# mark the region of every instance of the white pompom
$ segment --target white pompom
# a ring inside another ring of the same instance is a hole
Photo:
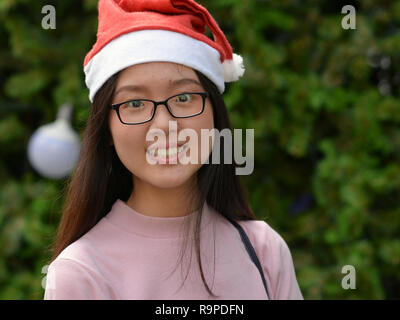
[[[233,59],[231,60],[225,60],[222,65],[223,66],[224,74],[224,82],[230,82],[237,81],[244,73],[245,69],[243,63],[243,59],[241,56],[234,53],[233,55]]]

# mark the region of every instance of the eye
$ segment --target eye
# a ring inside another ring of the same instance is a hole
[[[133,100],[128,102],[127,103],[128,107],[138,108],[144,105],[144,103],[140,100]]]
[[[176,101],[179,102],[187,102],[191,101],[191,95],[186,93],[182,93],[184,94],[181,94],[177,96],[176,97]]]

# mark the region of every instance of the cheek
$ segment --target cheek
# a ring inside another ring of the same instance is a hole
[[[211,107],[212,106],[207,105],[206,106],[203,113],[199,116],[191,118],[189,118],[185,124],[185,127],[194,129],[198,134],[199,136],[201,132],[201,129],[210,129],[214,128],[214,124],[213,111]]]
[[[112,120],[110,124],[110,129],[115,149],[118,156],[123,165],[132,173],[138,170],[142,165],[143,167],[144,151],[145,131],[142,127],[123,126],[117,123],[113,123]]]
[[[207,106],[205,109],[203,114],[197,118],[195,117],[187,120],[184,127],[193,129],[196,133],[196,141],[191,141],[191,145],[193,149],[198,151],[196,152],[188,152],[188,155],[192,162],[196,163],[195,167],[199,168],[206,161],[212,150],[213,143],[212,134],[213,134],[212,130],[214,126],[213,112],[211,107]],[[208,142],[208,148],[206,145],[202,145]]]
[[[208,128],[214,128],[214,123],[213,110],[210,104],[207,104],[204,111],[205,119],[204,118],[205,126]]]

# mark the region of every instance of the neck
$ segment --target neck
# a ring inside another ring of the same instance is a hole
[[[199,206],[189,202],[192,198],[190,192],[192,190],[198,190],[193,188],[196,184],[196,179],[191,179],[186,183],[180,186],[172,188],[160,188],[150,184],[134,176],[133,181],[134,189],[126,203],[127,205],[138,212],[149,216],[158,217],[175,217],[184,216],[198,209]]]

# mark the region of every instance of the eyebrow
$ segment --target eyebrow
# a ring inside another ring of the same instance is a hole
[[[177,80],[171,81],[169,83],[169,87],[175,87],[179,85],[192,84],[196,84],[201,86],[200,82],[197,81],[197,80],[189,78],[182,78]],[[120,87],[115,93],[116,96],[119,92],[126,91],[131,91],[129,92],[136,91],[142,91],[142,92],[146,90],[146,86],[138,85],[127,85]]]

